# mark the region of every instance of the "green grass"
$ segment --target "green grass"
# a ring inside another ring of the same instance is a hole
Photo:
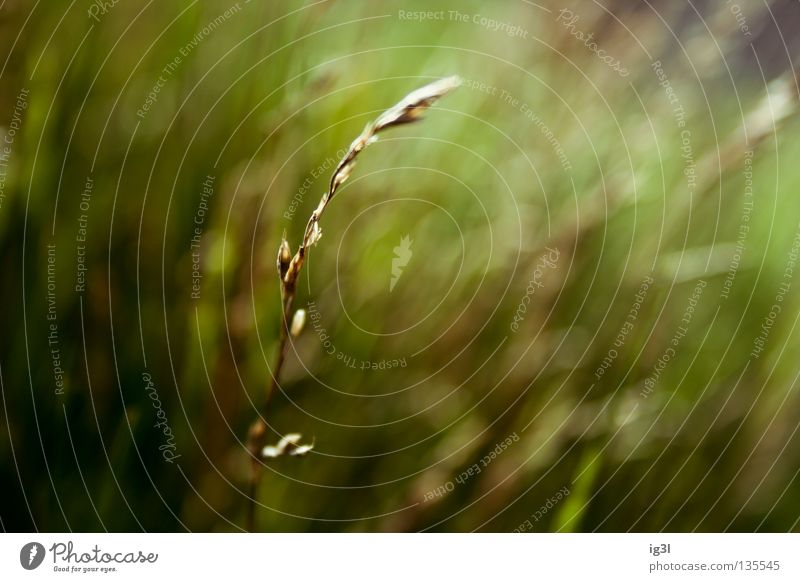
[[[536,530],[797,530],[796,363],[796,279],[758,359],[748,356],[774,301],[800,221],[794,194],[800,184],[794,115],[774,129],[752,121],[754,207],[740,267],[727,298],[720,297],[739,229],[744,186],[742,116],[760,108],[765,87],[752,53],[735,29],[716,31],[732,80],[705,29],[679,25],[680,14],[664,14],[692,56],[703,84],[663,24],[650,11],[613,6],[663,66],[685,110],[699,182],[690,197],[682,171],[681,136],[646,54],[624,29],[594,9],[582,8],[580,25],[633,71],[623,80],[614,74],[547,13],[524,3],[461,3],[456,9],[521,25],[530,38],[510,38],[469,21],[400,21],[396,5],[246,3],[184,57],[143,120],[136,115],[166,64],[230,4],[206,1],[186,7],[117,5],[95,25],[81,9],[37,7],[12,50],[30,8],[16,3],[1,9],[0,55],[9,57],[0,86],[0,127],[7,127],[20,87],[31,90],[21,129],[15,139],[0,213],[3,325],[0,354],[4,402],[0,451],[3,482],[13,484],[0,509],[5,529],[233,530],[243,526],[248,465],[243,446],[248,426],[265,398],[281,317],[274,256],[284,230],[294,249],[331,173],[313,178],[290,220],[283,214],[312,171],[349,144],[375,115],[432,78],[454,74],[498,88],[496,96],[465,86],[436,105],[424,123],[399,128],[370,147],[324,215],[322,236],[302,274],[296,307],[315,301],[337,352],[363,362],[407,357],[407,367],[365,372],[327,354],[310,322],[290,350],[281,387],[268,414],[273,436],[297,431],[317,443],[312,455],[271,463],[259,491],[258,528],[281,531],[513,530],[566,484],[572,492],[536,524]],[[67,382],[65,396],[54,396],[47,327],[46,244],[56,244],[58,334]],[[708,281],[686,335],[649,398],[638,395],[674,334],[698,279]],[[202,226],[202,298],[191,300],[191,238],[203,180],[215,175],[213,198]],[[88,220],[86,293],[74,292],[79,196],[88,174],[95,180]],[[163,461],[155,413],[141,380],[150,371],[181,455],[179,466]],[[618,356],[599,382],[594,378],[648,273],[655,281]],[[477,475],[435,501],[423,503],[425,493],[454,479],[515,431],[521,438]],[[558,266],[545,272],[516,334],[509,327],[545,245],[560,249]],[[413,255],[395,289],[388,293],[393,249],[406,234],[413,238]],[[404,10],[453,10],[449,4],[416,2]],[[562,147],[571,168],[566,171],[547,130]],[[766,70],[770,79],[786,72],[779,59]]]

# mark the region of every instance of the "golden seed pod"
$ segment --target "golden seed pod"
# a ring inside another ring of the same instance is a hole
[[[306,319],[306,311],[303,309],[298,309],[295,313],[292,320],[290,328],[290,332],[293,337],[298,337],[302,331],[305,325]]]
[[[292,258],[288,242],[284,237],[278,249],[277,262],[277,267],[280,278],[283,279],[289,267]]]

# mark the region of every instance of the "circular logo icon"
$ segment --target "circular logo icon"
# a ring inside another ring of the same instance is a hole
[[[20,562],[23,568],[27,570],[32,570],[41,565],[45,557],[45,549],[43,545],[37,542],[29,542],[23,546],[20,552]]]

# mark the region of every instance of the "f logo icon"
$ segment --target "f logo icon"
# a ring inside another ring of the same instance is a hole
[[[32,570],[40,566],[44,559],[45,555],[45,549],[43,545],[37,542],[30,542],[23,546],[20,552],[20,562],[23,568],[27,570]]]

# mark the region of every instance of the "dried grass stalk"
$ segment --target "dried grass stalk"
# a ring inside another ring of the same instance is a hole
[[[361,152],[377,140],[379,133],[389,128],[415,122],[421,120],[424,113],[437,100],[459,86],[461,82],[458,76],[450,76],[433,82],[408,94],[405,98],[367,125],[359,136],[353,141],[333,172],[327,191],[323,195],[318,205],[309,218],[302,241],[296,253],[292,256],[290,247],[284,235],[278,249],[276,265],[280,282],[282,305],[282,322],[277,359],[267,393],[264,412],[277,388],[289,338],[300,333],[303,325],[295,320],[296,334],[291,328],[293,320],[292,313],[297,281],[309,248],[320,240],[322,233],[319,222],[325,209],[337,191],[350,175]],[[251,426],[248,435],[248,449],[251,455],[250,499],[248,508],[247,527],[253,532],[255,519],[256,492],[260,477],[263,458],[276,457],[281,445],[294,447],[292,454],[306,453],[313,445],[296,446],[301,436],[295,433],[285,436],[275,447],[264,447],[266,427],[263,413]],[[292,442],[285,441],[289,436],[293,438]]]

